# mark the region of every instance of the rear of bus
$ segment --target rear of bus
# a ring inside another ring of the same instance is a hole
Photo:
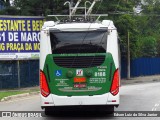
[[[45,109],[45,114],[50,114],[54,110],[72,108],[76,107],[77,108],[82,107],[87,108],[91,110],[98,109],[102,109],[105,111],[109,111],[112,113],[114,110],[114,106],[119,106],[119,67],[118,48],[117,31],[113,24],[110,23],[111,27],[107,27],[108,21],[104,21],[101,23],[91,23],[93,24],[85,23],[59,24],[55,26],[54,22],[46,22],[41,32],[40,55],[40,78],[41,100],[41,107]]]

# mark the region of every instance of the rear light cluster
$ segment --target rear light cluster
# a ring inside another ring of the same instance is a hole
[[[45,97],[47,97],[50,93],[50,92],[47,81],[46,77],[43,71],[40,70],[40,84],[41,94]]]
[[[110,91],[113,96],[117,95],[119,91],[119,70],[117,69],[114,74],[111,87]]]

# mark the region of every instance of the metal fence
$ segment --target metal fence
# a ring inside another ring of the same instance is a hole
[[[138,59],[131,60],[131,77],[145,76],[154,75],[160,74],[160,58],[136,58]],[[123,59],[122,58],[121,66],[122,70],[121,68],[121,74],[122,78],[126,78],[127,76],[127,60]]]
[[[39,85],[39,61],[37,60],[30,60],[24,61],[25,60],[21,61],[0,61],[0,89],[16,88],[36,86]]]
[[[0,89],[20,88],[36,86],[40,85],[39,84],[39,60],[25,60],[27,61],[22,60],[20,61],[0,61]],[[160,74],[160,58],[139,58],[137,59],[131,60],[131,77],[144,76],[151,75]],[[124,59],[122,59],[121,66],[121,74],[122,78],[126,78],[127,74],[127,61]]]

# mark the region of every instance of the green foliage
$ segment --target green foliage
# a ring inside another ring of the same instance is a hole
[[[157,41],[157,53],[158,51],[157,56],[160,57],[160,36],[159,39]]]
[[[53,9],[55,4],[54,0],[14,0],[14,7],[18,10],[18,14],[16,15],[20,15],[33,16],[40,16],[50,13],[48,14],[52,14],[53,13]]]
[[[138,56],[136,57],[155,57],[157,54],[157,41],[154,37],[150,36],[146,36],[148,37],[143,37],[138,40],[137,43],[137,47],[138,53],[137,54]]]
[[[147,4],[148,5],[144,5],[143,7],[144,9],[144,13],[147,14],[159,14],[160,12],[160,1],[158,0],[145,0]]]
[[[150,36],[146,37],[143,38],[142,47],[142,52],[144,57],[155,57],[157,54],[156,41],[156,39],[154,37]]]
[[[115,23],[119,31],[121,31],[120,34],[122,35],[126,35],[127,31],[131,31],[130,32],[132,31],[133,33],[137,31],[136,24],[136,20],[134,19],[133,18],[131,15],[124,14],[124,15],[119,16],[117,20],[116,19]]]
[[[0,11],[0,15],[17,15],[18,14],[18,10],[14,7],[10,6],[6,6],[8,7],[4,7],[6,8]]]
[[[1,0],[0,3],[3,3],[3,5],[8,6],[10,6],[10,0]]]

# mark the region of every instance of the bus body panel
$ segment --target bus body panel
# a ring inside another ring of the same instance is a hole
[[[111,53],[115,64],[116,68],[119,68],[119,59],[118,56],[119,58],[118,51],[118,40],[117,35],[118,37],[117,30],[115,29],[111,30],[113,29],[109,29],[109,32],[107,46],[107,52]]]
[[[45,74],[48,81],[50,90],[52,94],[63,96],[74,96],[93,95],[99,95],[104,94],[110,91],[110,87],[112,83],[112,79],[114,71],[116,70],[113,61],[112,55],[109,53],[105,53],[105,62],[100,65],[102,66],[97,66],[89,68],[79,68],[81,69],[75,68],[64,68],[57,65],[53,62],[53,58],[58,55],[56,55],[47,55],[44,69],[43,70],[43,71]],[[77,76],[76,74],[77,70],[81,70],[83,71],[83,75],[81,76]],[[67,73],[68,71],[72,71],[73,73],[73,77],[71,78],[67,77]],[[81,78],[85,79],[85,82],[79,83],[75,82],[75,79],[81,79]],[[84,88],[80,88],[80,89],[73,87],[76,85],[86,85],[86,87]],[[85,75],[87,71],[91,71],[92,72],[92,76],[90,77],[88,77]],[[61,76],[56,76],[56,71],[59,71],[57,70],[61,71]],[[66,55],[59,55],[57,56],[60,58],[66,58]],[[79,54],[80,58],[81,57],[80,55],[84,56],[85,55],[88,59],[88,55],[84,54]],[[99,55],[104,55],[102,54],[92,54],[94,55],[99,57]],[[74,56],[70,58],[73,58],[76,56],[74,54],[70,54],[69,56],[74,55]],[[99,67],[103,67],[103,69],[101,68]],[[68,54],[67,57],[68,59]]]
[[[41,97],[45,99],[43,99],[42,99],[41,103],[43,107],[48,106],[74,106],[78,105],[76,106],[81,105],[119,105],[119,93],[117,96],[113,96],[111,93],[107,93],[102,95],[88,96],[74,96],[70,97],[64,96],[59,96],[51,94],[50,97],[49,95],[50,99],[48,100],[46,99],[42,96]],[[45,104],[45,102],[49,102],[49,104]],[[51,99],[52,96],[53,99]]]
[[[47,34],[48,30],[46,29],[45,29],[41,31],[41,35],[40,48],[40,70],[43,70],[45,61],[46,60],[46,56],[49,54],[51,54],[51,50],[50,47],[51,49],[50,45],[49,36],[47,35],[48,33]]]

